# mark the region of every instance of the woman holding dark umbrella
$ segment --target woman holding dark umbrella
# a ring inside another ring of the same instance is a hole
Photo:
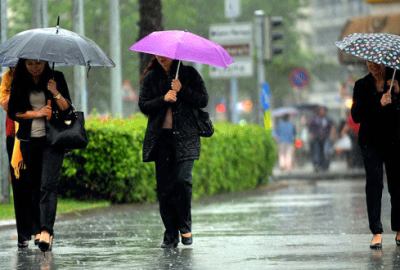
[[[149,117],[143,148],[143,162],[155,161],[157,189],[161,217],[165,227],[164,238],[161,248],[172,248],[178,246],[180,232],[182,244],[187,245],[192,244],[192,231],[191,208],[192,186],[191,182],[194,160],[200,157],[200,139],[196,120],[193,109],[206,107],[208,100],[208,95],[203,80],[197,71],[192,67],[182,65],[176,60],[161,56],[155,56],[144,72],[141,81],[141,86],[139,100],[139,109]],[[179,63],[179,79],[175,79]]]
[[[57,71],[52,71],[47,62],[41,61],[20,59],[17,65],[11,89],[11,93],[9,103],[9,114],[11,119],[19,122],[19,129],[16,135],[21,142],[21,148],[22,156],[26,166],[30,186],[28,187],[31,191],[33,221],[33,228],[34,234],[40,234],[39,248],[44,252],[51,250],[53,237],[54,233],[53,228],[55,220],[57,204],[57,183],[64,156],[64,149],[56,149],[47,144],[45,126],[46,116],[53,111],[57,110],[61,114],[70,112],[70,106],[67,100],[70,101],[70,96],[67,84],[62,73]],[[46,105],[48,100],[51,100],[51,105]]]
[[[383,229],[381,221],[381,205],[383,185],[383,164],[385,166],[388,188],[391,199],[392,210],[391,215],[391,230],[398,232],[395,239],[397,246],[400,246],[400,172],[399,168],[400,160],[400,94],[398,76],[393,83],[393,89],[389,93],[389,87],[393,73],[392,69],[367,61],[367,66],[370,72],[369,74],[355,83],[353,97],[353,105],[351,109],[351,115],[355,123],[360,123],[358,139],[361,150],[364,165],[366,173],[366,197],[369,223],[369,227],[373,235],[370,247],[372,249],[382,249],[382,237]]]

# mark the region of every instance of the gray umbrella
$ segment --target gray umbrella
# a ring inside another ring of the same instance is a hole
[[[18,61],[18,58],[5,56],[6,55],[0,55],[0,67],[15,67]]]
[[[0,55],[17,58],[32,59],[53,62],[57,65],[79,65],[93,67],[93,66],[108,67],[115,67],[114,63],[95,42],[74,32],[58,27],[50,28],[39,28],[21,32],[12,37],[0,45]]]

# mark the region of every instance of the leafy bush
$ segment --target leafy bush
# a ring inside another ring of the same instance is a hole
[[[85,122],[89,138],[89,144],[85,150],[75,150],[65,158],[60,178],[60,192],[63,197],[71,197],[79,199],[107,199],[117,203],[130,202],[156,202],[156,184],[154,163],[142,163],[142,146],[147,122],[147,118],[140,114],[138,114],[130,118],[122,119],[114,119],[93,117]],[[195,161],[193,172],[193,198],[197,199],[203,196],[224,192],[232,192],[255,188],[259,185],[267,183],[267,177],[272,175],[272,167],[276,160],[276,147],[271,135],[263,127],[250,125],[240,126],[227,123],[215,123],[215,134],[210,138],[202,138],[202,150],[200,160]]]

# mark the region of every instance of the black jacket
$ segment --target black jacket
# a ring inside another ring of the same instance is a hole
[[[143,162],[155,161],[157,153],[157,143],[159,139],[168,107],[171,105],[173,121],[173,131],[175,155],[177,161],[191,160],[198,159],[200,155],[200,138],[198,134],[197,122],[193,112],[193,108],[203,108],[207,106],[208,100],[208,95],[203,81],[199,73],[193,67],[181,65],[179,72],[179,79],[182,85],[181,89],[177,95],[177,101],[172,103],[168,103],[164,101],[164,96],[171,88],[171,82],[174,77],[174,72],[168,77],[163,69],[155,59],[154,68],[147,72],[143,79],[140,91],[139,100],[139,107],[142,113],[148,116],[148,122],[144,140],[143,151]]]
[[[392,78],[393,72],[392,68],[386,70],[385,86],[383,92],[377,92],[375,85],[375,80],[372,74],[370,73],[366,76],[355,83],[353,95],[353,104],[351,110],[352,117],[355,123],[360,123],[359,136],[359,143],[361,147],[377,147],[388,146],[395,143],[399,143],[400,137],[400,94],[395,94],[392,88],[392,103],[385,106],[382,106],[380,102],[383,94],[387,92],[390,86],[386,85],[386,82]],[[399,81],[399,72],[397,72],[395,79]]]
[[[52,93],[45,88],[48,82],[51,77],[47,76],[41,76],[39,81],[36,86],[33,81],[25,84],[29,89],[12,88],[10,96],[8,111],[9,117],[15,121],[19,122],[19,129],[16,135],[19,140],[27,141],[30,139],[31,129],[33,119],[29,119],[25,120],[17,118],[16,115],[19,114],[24,113],[28,111],[33,110],[29,100],[29,93],[35,89],[39,87],[45,94],[46,100],[51,100],[51,105],[53,113],[57,110],[59,114],[67,114],[71,110],[71,106],[65,112],[61,111],[53,97]],[[71,102],[70,96],[67,84],[64,77],[63,73],[58,71],[54,71],[54,79],[57,84],[57,89],[62,96],[67,100]]]

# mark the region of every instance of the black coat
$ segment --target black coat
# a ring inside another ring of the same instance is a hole
[[[51,100],[51,105],[53,112],[53,114],[56,109],[60,114],[64,113],[68,113],[71,109],[71,105],[66,111],[62,112],[58,106],[51,92],[46,89],[47,84],[51,77],[45,75],[40,77],[40,79],[37,85],[35,85],[32,79],[28,78],[28,79],[32,80],[30,83],[25,83],[26,89],[16,88],[12,88],[9,101],[8,113],[10,118],[15,121],[19,122],[19,129],[16,135],[19,140],[26,141],[30,139],[31,129],[33,119],[28,119],[24,120],[16,117],[16,115],[24,113],[33,109],[29,99],[29,93],[35,89],[39,88],[41,90],[45,93],[46,100]],[[63,73],[58,71],[54,71],[54,79],[57,84],[57,89],[62,96],[67,100],[71,102],[70,96],[67,84],[64,77]]]
[[[200,138],[198,134],[197,122],[193,112],[193,108],[203,108],[207,106],[208,100],[208,95],[203,81],[199,73],[193,67],[181,65],[179,72],[179,79],[182,85],[181,89],[178,93],[176,102],[170,103],[164,101],[164,96],[171,88],[171,82],[175,74],[167,76],[163,68],[155,60],[152,68],[145,75],[140,89],[139,102],[139,107],[142,113],[148,116],[148,122],[144,140],[143,151],[143,162],[155,161],[157,154],[157,143],[160,137],[168,107],[171,106],[173,123],[173,138],[176,160],[179,161],[199,159],[200,153]]]
[[[377,92],[375,85],[375,80],[372,74],[370,73],[366,76],[355,83],[353,95],[353,104],[351,110],[352,117],[355,123],[360,123],[359,136],[359,143],[361,147],[382,147],[389,146],[395,143],[398,144],[400,139],[400,94],[395,94],[392,88],[392,103],[385,106],[382,106],[380,102],[383,94],[387,92],[390,86],[386,85],[386,82],[392,78],[393,73],[392,69],[386,69],[385,86],[383,92]],[[400,72],[397,72],[395,80],[399,80],[399,76],[397,76]]]

